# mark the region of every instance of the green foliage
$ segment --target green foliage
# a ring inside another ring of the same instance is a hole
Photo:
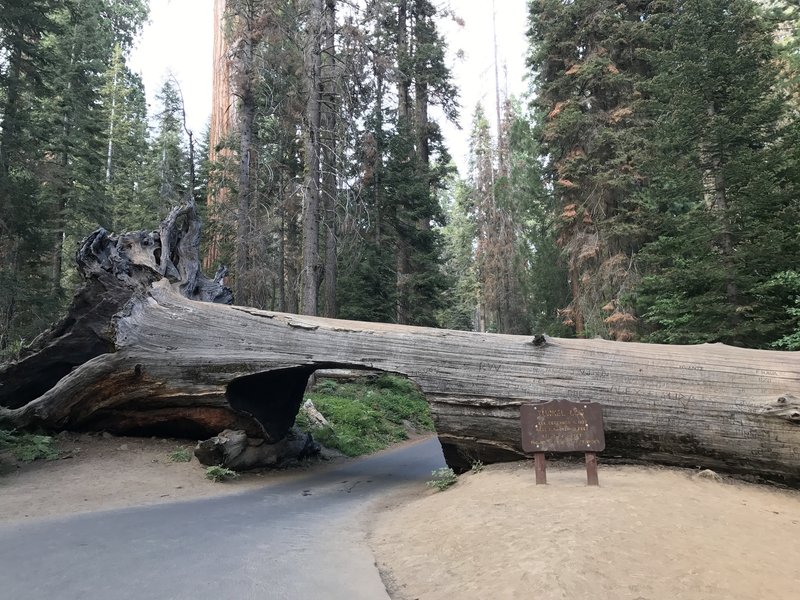
[[[630,310],[622,300],[622,293],[633,285],[637,273],[629,268],[630,259],[641,242],[642,230],[637,225],[636,189],[644,182],[640,171],[643,118],[639,110],[641,95],[636,88],[648,77],[650,68],[640,55],[654,42],[647,32],[648,12],[658,3],[608,0],[564,2],[560,0],[543,0],[530,3],[530,63],[536,79],[532,105],[536,119],[542,178],[552,198],[546,218],[538,223],[548,245],[563,251],[563,261],[554,262],[570,284],[568,304],[560,306],[563,319],[578,336],[589,337],[599,336],[627,339],[633,338]],[[617,318],[610,322],[604,310],[609,306],[616,308]],[[559,293],[564,290],[563,284],[556,287]]]
[[[412,382],[400,377],[389,375],[382,375],[373,382],[365,383],[348,383],[339,385],[322,379],[308,397],[331,425],[325,428],[311,430],[316,440],[326,446],[335,448],[349,456],[356,456],[377,451],[408,437],[404,421],[420,430],[431,431],[433,426],[426,399]],[[295,423],[308,431],[308,422],[301,418]]]
[[[446,224],[442,231],[444,239],[444,257],[443,270],[449,277],[449,285],[444,292],[442,307],[437,315],[439,325],[448,329],[465,330],[469,331],[475,328],[476,305],[478,296],[478,283],[474,257],[474,241],[477,234],[473,215],[471,213],[470,187],[461,179],[452,177],[449,193],[444,194],[444,209],[446,217]]]
[[[220,466],[210,466],[206,468],[205,474],[206,478],[216,483],[232,480],[237,478],[239,475],[236,471]]]
[[[475,474],[479,473],[484,470],[485,466],[483,462],[477,459],[476,459],[472,461],[471,462],[471,472]]]
[[[533,127],[535,119],[517,106],[512,106],[508,126],[509,170],[507,195],[510,202],[515,204],[516,220],[522,225],[521,242],[518,251],[517,260],[526,265],[521,278],[528,312],[527,319],[531,332],[544,332],[556,337],[571,337],[574,333],[572,328],[565,326],[558,315],[558,310],[567,306],[571,300],[565,258],[556,241],[555,214],[555,199],[544,183],[542,166],[539,161],[540,145]]]
[[[518,138],[537,147],[520,166],[536,167],[530,156],[540,154],[541,177],[552,200],[539,203],[544,209],[534,247],[546,261],[532,267],[538,274],[531,289],[565,291],[561,314],[579,335],[673,343],[721,342],[748,347],[795,347],[795,303],[780,273],[795,270],[800,258],[800,238],[796,223],[800,192],[800,129],[796,97],[797,57],[797,11],[781,0],[773,3],[770,15],[754,0],[686,0],[675,2],[541,0],[531,3],[530,63],[534,77],[535,135]]]
[[[178,447],[169,454],[168,458],[173,462],[190,462],[192,458],[192,453],[188,448],[184,447]]]
[[[172,207],[181,201],[189,186],[189,161],[183,126],[183,108],[182,99],[176,83],[172,80],[165,80],[157,97],[160,104],[160,109],[156,116],[156,127],[145,164],[144,194],[150,203],[148,214],[154,225],[168,214]]]
[[[25,462],[29,462],[40,459],[47,460],[52,460],[58,458],[58,451],[55,447],[54,439],[50,436],[4,430],[0,429],[0,451],[9,450],[17,459]]]
[[[126,132],[120,119],[132,113],[127,107],[142,84],[124,66],[125,58],[148,13],[146,1],[110,2],[103,0],[34,0],[30,2],[9,1],[0,10],[0,128],[0,316],[0,351],[20,337],[31,339],[55,319],[70,295],[66,288],[73,283],[72,259],[77,242],[97,226],[111,227],[115,205],[110,199],[122,197],[123,183],[113,192],[106,182],[107,150],[110,141],[111,101],[115,100],[119,127],[112,138],[117,139]],[[146,131],[143,91],[137,105],[141,110],[130,121],[130,131]],[[118,76],[117,95],[113,95],[108,79],[114,71]],[[128,180],[126,202],[133,201],[134,182]],[[118,144],[120,157],[124,157],[123,144]],[[123,88],[132,90],[126,97]]]
[[[640,217],[654,237],[640,252],[638,263],[644,274],[635,296],[648,341],[672,343],[720,342],[751,347],[786,347],[786,333],[796,322],[787,278],[778,274],[796,268],[800,255],[795,215],[798,208],[796,172],[800,157],[792,135],[797,126],[777,88],[778,65],[772,28],[755,4],[747,0],[687,0],[678,14],[666,5],[652,14],[651,31],[658,44],[645,56],[655,71],[642,90],[647,94],[645,109],[657,118],[648,130],[648,159],[643,165],[653,180],[638,196],[641,203]]]
[[[786,313],[788,317],[782,337],[772,344],[774,348],[788,350],[800,350],[800,272],[794,271],[787,271],[775,274],[761,289],[762,294],[771,297],[778,295],[782,300],[770,303],[786,306]]]
[[[439,491],[443,491],[454,485],[458,480],[457,476],[451,468],[447,467],[442,467],[431,472],[433,478],[427,482],[427,486],[435,488]]]

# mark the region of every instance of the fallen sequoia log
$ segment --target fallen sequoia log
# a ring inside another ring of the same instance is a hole
[[[106,430],[120,434],[160,434],[201,439],[228,429],[244,431],[254,446],[281,442],[293,426],[309,376],[319,368],[371,369],[404,375],[416,382],[430,402],[435,426],[449,465],[461,470],[477,459],[487,463],[521,458],[519,407],[522,403],[557,399],[590,400],[604,404],[607,446],[603,457],[710,468],[800,486],[800,361],[797,353],[739,349],[720,345],[672,346],[488,334],[336,320],[278,313],[197,300],[229,301],[230,294],[218,278],[209,281],[198,272],[199,223],[192,205],[167,220],[159,233],[113,236],[98,230],[82,246],[77,259],[86,282],[67,318],[37,341],[33,352],[0,371],[0,420],[22,428]]]

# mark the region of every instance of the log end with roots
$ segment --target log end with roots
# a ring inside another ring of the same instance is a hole
[[[250,438],[244,430],[226,430],[207,440],[198,443],[194,452],[200,463],[209,466],[223,466],[237,471],[257,468],[281,466],[288,461],[300,460],[317,455],[322,451],[320,445],[314,441],[311,435],[293,426],[280,442],[268,444],[262,438]]]

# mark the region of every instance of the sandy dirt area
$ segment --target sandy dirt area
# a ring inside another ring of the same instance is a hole
[[[7,456],[0,466],[0,522],[4,522],[174,501],[241,492],[263,486],[268,482],[299,475],[303,470],[275,471],[248,473],[233,481],[215,483],[205,479],[205,468],[194,457],[187,463],[174,462],[168,457],[176,448],[185,447],[191,452],[193,444],[184,440],[169,440],[152,438],[106,437],[99,435],[65,433],[56,437],[60,458],[53,460],[11,464]]]
[[[393,507],[378,506],[369,540],[393,598],[401,599],[645,600],[793,600],[800,597],[800,493],[735,482],[700,479],[685,471],[654,468],[601,466],[599,489],[585,486],[585,471],[575,465],[550,465],[547,486],[535,486],[531,462],[488,466],[482,472],[463,475],[455,486],[443,492],[428,491]]]
[[[420,488],[404,491],[404,495],[379,501],[369,519],[369,542],[388,588],[395,600],[476,599],[585,600],[795,600],[800,586],[800,493],[736,482],[700,479],[685,470],[600,465],[601,488],[586,487],[584,471],[576,465],[550,464],[547,486],[536,486],[529,462],[487,466],[482,472],[463,475],[455,486],[442,493]],[[66,434],[59,436],[60,459],[20,465],[0,464],[0,523],[241,492],[304,474],[302,469],[246,474],[236,481],[220,484],[208,481],[199,462],[180,463],[169,460],[170,452],[188,443],[177,440]]]

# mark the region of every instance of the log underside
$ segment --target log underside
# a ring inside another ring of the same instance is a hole
[[[211,437],[226,429],[244,431],[247,437],[274,445],[284,439],[294,423],[309,376],[320,368],[369,369],[406,376],[417,384],[429,401],[435,426],[449,465],[461,471],[477,460],[488,463],[522,458],[519,406],[528,402],[566,399],[600,402],[604,407],[607,447],[601,458],[707,468],[800,486],[800,361],[797,353],[738,349],[721,345],[675,346],[487,334],[346,321],[284,314],[196,300],[229,301],[229,293],[219,280],[202,279],[196,260],[183,260],[182,251],[195,258],[198,236],[191,219],[176,232],[176,220],[143,250],[142,237],[116,238],[97,232],[82,247],[86,285],[66,320],[37,343],[36,352],[0,370],[0,420],[19,427],[103,429],[120,434],[152,434],[197,438]],[[174,250],[161,259],[165,239]]]

